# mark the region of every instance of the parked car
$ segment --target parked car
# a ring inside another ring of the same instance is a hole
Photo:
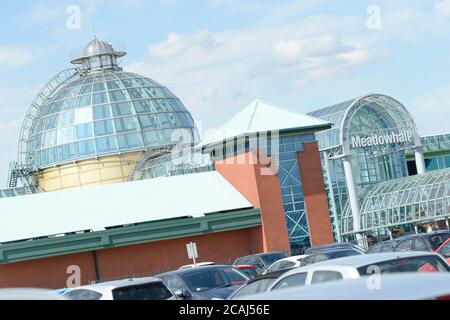
[[[216,264],[213,262],[199,262],[201,263],[196,263],[195,265],[193,264],[185,265],[179,268],[180,270],[185,269],[197,267],[207,266],[214,265]]]
[[[380,287],[368,286],[369,277],[364,277],[354,280],[329,282],[307,287],[296,288],[292,288],[243,297],[242,300],[450,300],[450,274],[441,273],[437,274],[424,273],[419,275],[415,273],[406,273],[404,274],[385,274],[380,277]]]
[[[235,290],[247,282],[249,278],[233,267],[216,265],[217,266],[206,266],[199,268],[192,268],[168,272],[155,276],[159,279],[180,299],[195,300],[227,299]]]
[[[89,285],[79,287],[68,291],[63,296],[72,300],[175,300],[175,296],[163,283],[160,279],[146,277],[148,278],[134,278],[100,283]]]
[[[48,301],[59,300],[67,300],[66,298],[53,292],[43,289],[11,288],[9,289],[0,289],[0,300],[2,301],[6,300],[9,301],[14,301],[19,300],[23,301],[28,300],[44,300]]]
[[[301,266],[304,266],[324,261],[331,260],[344,257],[359,255],[363,255],[360,251],[352,249],[333,249],[335,250],[324,251],[320,251],[314,254],[309,255],[304,258],[301,263]]]
[[[439,248],[446,240],[450,238],[450,230],[439,230],[441,231],[430,232],[432,233],[415,234],[404,236],[397,238],[398,243],[395,248],[395,251],[429,251],[433,252]]]
[[[367,254],[377,253],[384,252],[394,252],[395,250],[396,245],[398,244],[398,240],[396,239],[392,240],[388,240],[381,242],[378,243],[369,248],[369,249],[367,252]]]
[[[318,253],[324,251],[336,250],[341,249],[354,250],[358,251],[362,253],[366,253],[364,249],[352,243],[347,242],[343,242],[341,243],[336,243],[324,245],[316,246],[307,249],[305,253],[305,255],[310,255]]]
[[[288,269],[301,266],[301,264],[306,255],[297,255],[299,256],[286,257],[288,258],[281,259],[275,262],[264,271],[264,274],[269,273],[280,270],[287,269]]]
[[[450,239],[447,239],[435,252],[439,254],[445,258],[450,265]]]
[[[288,254],[281,252],[272,252],[268,253],[261,253],[247,256],[236,259],[233,264],[234,266],[239,265],[252,265],[257,267],[262,273],[266,269],[272,264],[276,261],[288,257]]]
[[[243,286],[234,292],[227,300],[234,300],[242,298],[242,297],[264,292],[268,290],[272,283],[282,275],[292,269],[284,269],[265,274],[250,280]]]
[[[235,267],[235,268],[244,274],[250,279],[252,279],[261,275],[261,273],[259,269],[255,266],[251,265],[238,265],[233,267]]]
[[[432,272],[450,272],[450,267],[442,257],[435,253],[419,252],[393,252],[391,253],[381,253],[348,257],[327,261],[304,267],[294,269],[284,274],[272,284],[268,291],[283,289],[296,286],[307,286],[324,282],[342,280],[355,279],[378,272],[381,274],[390,273],[398,273],[413,272],[417,273]]]

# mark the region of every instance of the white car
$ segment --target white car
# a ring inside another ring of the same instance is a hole
[[[307,256],[305,255],[296,255],[298,256],[293,256],[281,259],[275,262],[266,269],[263,273],[264,274],[265,274],[276,271],[281,270],[298,267],[302,266],[301,265],[302,260]]]
[[[446,261],[438,254],[427,252],[391,252],[387,253],[382,253],[366,255],[360,255],[330,260],[303,267],[288,271],[279,278],[269,287],[268,291],[272,291],[282,289],[298,286],[308,286],[314,284],[338,280],[357,279],[363,276],[375,273],[380,273],[429,272],[450,272],[450,267]]]
[[[371,277],[366,276],[355,280],[337,281],[319,284],[312,286],[273,291],[250,296],[246,296],[238,300],[351,300],[448,300],[450,299],[450,274],[446,273],[405,273],[401,274],[385,274],[380,276],[379,282],[373,281]]]
[[[101,283],[83,286],[72,289],[65,293],[63,296],[72,300],[175,300],[174,294],[165,286],[161,280],[154,278],[148,277],[146,278],[132,278],[124,280],[120,280]]]

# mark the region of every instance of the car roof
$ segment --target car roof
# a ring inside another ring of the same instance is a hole
[[[308,249],[307,248],[307,252],[314,252],[331,249],[336,248],[356,248],[363,249],[358,246],[352,243],[348,242],[341,242],[339,243],[327,244],[323,245],[315,246]]]
[[[265,256],[275,254],[286,254],[285,252],[277,251],[273,252],[259,253],[258,253],[245,256],[240,257],[234,260],[236,261],[246,258],[248,258],[258,256],[258,257],[261,256]]]
[[[6,289],[0,289],[0,300],[67,300],[67,297],[54,293],[44,289],[28,288],[10,288]]]
[[[444,234],[450,234],[450,230],[438,230],[428,233],[411,234],[402,236],[396,239],[397,240],[401,240],[418,237],[429,236]]]
[[[118,288],[125,287],[140,285],[145,285],[145,284],[161,282],[161,280],[153,277],[145,277],[143,278],[132,278],[120,280],[110,281],[93,284],[78,287],[71,290],[71,291],[81,289],[96,290],[94,291],[103,290],[113,290]]]
[[[321,251],[314,252],[309,255],[305,256],[307,257],[310,257],[318,255],[335,253],[338,252],[360,252],[351,248],[337,248],[335,249],[329,249]]]
[[[245,300],[421,300],[450,295],[450,274],[446,273],[405,273],[403,274],[391,274],[381,275],[379,288],[369,286],[368,281],[370,277],[364,277],[354,280],[342,280],[313,285],[313,286],[290,288],[244,297]],[[375,287],[378,284],[372,283]]]
[[[360,255],[339,258],[320,262],[314,264],[315,266],[332,265],[336,265],[351,266],[356,268],[370,264],[378,263],[380,262],[398,259],[415,257],[437,255],[433,253],[429,252],[409,251],[407,252],[389,252]]]
[[[200,271],[204,272],[204,271],[216,269],[221,268],[234,268],[233,266],[227,265],[205,265],[207,266],[203,266],[200,268],[189,268],[177,270],[175,270],[159,274],[154,277],[158,277],[172,274],[181,275],[179,276],[197,272]]]

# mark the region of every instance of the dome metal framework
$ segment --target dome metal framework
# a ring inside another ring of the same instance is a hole
[[[95,39],[87,45],[81,58],[73,60],[73,64],[81,64],[80,68],[63,71],[44,87],[30,108],[22,128],[19,146],[19,162],[20,166],[38,170],[66,163],[108,155],[163,148],[179,144],[194,144],[198,139],[197,129],[189,112],[180,100],[165,87],[153,80],[134,73],[124,72],[117,64],[117,58],[124,56],[125,52],[116,52],[109,43]]]

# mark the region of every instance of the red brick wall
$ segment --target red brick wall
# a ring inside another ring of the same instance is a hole
[[[307,210],[307,216],[312,245],[314,246],[319,245],[333,243],[334,239],[332,231],[332,227],[329,213],[329,209],[322,169],[319,150],[317,142],[304,144],[304,151],[298,153],[298,158],[302,183],[305,199],[305,206]]]
[[[0,288],[18,287],[27,288],[45,288],[56,289],[65,287],[67,280],[70,275],[66,273],[68,267],[75,264],[81,268],[81,279],[83,284],[96,279],[94,262],[92,252],[86,253],[74,254],[63,256],[52,257],[48,258],[0,265]]]
[[[198,262],[209,261],[228,264],[233,262],[235,258],[253,253],[260,252],[260,241],[255,240],[255,235],[261,234],[261,227],[255,227],[246,229],[202,235],[198,236],[149,243],[101,250],[97,251],[97,258],[100,276],[102,280],[111,280],[135,276],[147,276],[174,269],[186,264],[193,263],[187,258],[186,244],[192,241],[197,243],[199,254]],[[31,287],[55,289],[66,287],[66,282],[69,275],[65,273],[69,265],[78,265],[81,269],[82,285],[96,280],[94,259],[91,251],[87,253],[73,254],[68,255],[0,265],[0,287]]]
[[[282,251],[290,253],[290,246],[288,236],[287,226],[283,208],[281,192],[277,174],[267,175],[262,175],[261,170],[264,166],[259,162],[255,153],[250,152],[249,152],[215,162],[215,169],[241,193],[255,207],[261,209],[262,227],[262,251],[266,252],[275,251]]]

